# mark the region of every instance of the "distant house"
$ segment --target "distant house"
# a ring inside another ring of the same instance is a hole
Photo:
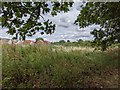
[[[42,40],[40,39],[35,42],[31,40],[27,40],[21,41],[14,39],[0,38],[0,44],[4,44],[15,45],[24,45],[22,46],[26,45],[24,46],[29,45],[35,45],[35,44],[40,46],[43,45],[47,45],[51,43],[48,41]]]
[[[44,43],[44,41],[42,40],[38,40],[34,43],[36,43],[36,45],[43,45]]]
[[[11,38],[8,42],[8,44],[12,44],[12,41]]]
[[[44,41],[45,44],[50,44],[50,42],[48,41]]]
[[[8,44],[13,45],[17,45],[15,44],[19,41],[15,39],[10,39],[8,42]]]
[[[8,43],[10,39],[5,38],[1,38],[0,43],[1,44],[8,44]]]
[[[48,41],[41,40],[37,40],[35,43],[37,44],[35,45],[45,45],[46,43],[46,45],[51,43]]]
[[[30,40],[24,40],[23,43],[23,45],[34,45],[34,41]]]
[[[19,41],[15,44],[18,45],[23,45],[23,41]]]

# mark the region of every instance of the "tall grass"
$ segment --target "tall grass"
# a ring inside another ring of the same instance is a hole
[[[54,47],[52,46],[40,46],[42,47],[34,46],[29,46],[25,47],[19,46],[12,46],[4,45],[2,49],[2,65],[3,71],[2,69],[3,76],[2,85],[3,83],[3,88],[45,88],[68,87],[91,87],[88,82],[87,83],[89,77],[90,81],[94,76],[101,77],[102,73],[101,72],[113,70],[118,69],[118,55],[117,55],[114,53],[101,52],[77,51],[72,51],[66,52],[63,50],[53,50]],[[108,87],[105,85],[103,85],[103,87]],[[114,82],[115,81],[111,82],[114,83]]]

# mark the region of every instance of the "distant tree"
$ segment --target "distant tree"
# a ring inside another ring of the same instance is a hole
[[[84,40],[80,39],[76,41],[81,42]]]
[[[59,43],[65,43],[65,41],[64,40],[60,40]]]
[[[67,40],[67,42],[70,42],[70,40]]]
[[[55,24],[53,24],[53,22],[48,19],[45,19],[43,16],[44,14],[49,13],[53,16],[58,15],[56,14],[62,12],[60,11],[67,12],[69,11],[69,7],[71,7],[73,2],[64,2],[67,0],[62,0],[61,2],[57,2],[58,1],[56,0],[57,1],[55,2],[50,1],[48,2],[52,4],[52,7],[50,8],[47,1],[45,2],[2,2],[1,1],[2,5],[0,8],[1,13],[2,17],[0,17],[0,23],[2,23],[2,27],[6,27],[10,29],[7,32],[8,34],[13,35],[17,38],[24,40],[26,39],[26,36],[32,36],[36,34],[39,30],[43,30],[43,32],[41,34],[47,33],[45,34],[50,34],[54,33],[55,28]],[[25,18],[27,19],[22,19]]]
[[[44,39],[42,38],[36,38],[36,43],[39,39],[40,40],[44,41]]]
[[[81,6],[82,8],[82,10],[81,10],[79,15],[78,16],[76,21],[74,22],[77,24],[79,24],[80,28],[83,28],[88,26],[94,24],[100,25],[100,29],[96,29],[91,32],[91,34],[93,34],[95,38],[94,42],[101,46],[103,51],[104,50],[105,50],[107,46],[111,46],[110,45],[115,43],[116,41],[120,43],[120,2],[87,2],[85,6]]]

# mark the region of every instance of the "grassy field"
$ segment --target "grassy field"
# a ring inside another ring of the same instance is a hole
[[[5,88],[71,88],[69,87],[76,88],[86,88],[91,87],[91,88],[95,87],[100,88],[118,88],[118,60],[120,57],[120,49],[116,49],[108,50],[104,52],[99,51],[75,50],[71,50],[68,52],[62,49],[59,50],[52,45],[53,46],[40,46],[42,47],[34,46],[23,47],[21,46],[12,46],[4,45],[2,48],[2,75],[3,73],[2,82],[2,87]]]

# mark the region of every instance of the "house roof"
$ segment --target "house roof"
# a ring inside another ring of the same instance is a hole
[[[49,44],[47,43],[51,43],[48,41],[44,41],[44,43]]]
[[[24,39],[23,44],[27,44],[34,43],[34,41],[30,40],[25,40]]]
[[[10,39],[4,38],[0,38],[2,41],[8,42]]]

